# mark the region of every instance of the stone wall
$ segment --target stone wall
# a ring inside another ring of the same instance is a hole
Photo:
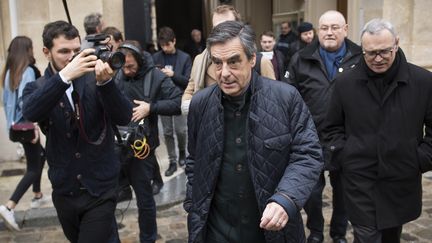
[[[44,25],[50,22],[58,20],[63,20],[68,21],[63,6],[62,1],[56,0],[39,0],[35,1],[23,0],[16,0],[17,24],[17,35],[25,35],[29,37],[33,40],[34,52],[38,67],[43,71],[47,64],[47,59],[43,56],[42,49],[43,46],[41,37]],[[72,23],[77,27],[82,37],[84,37],[85,33],[83,25],[83,21],[85,16],[93,12],[100,12],[103,16],[104,21],[107,26],[111,25],[117,27],[122,31],[124,30],[123,21],[123,9],[122,0],[74,0],[68,2],[69,11]],[[0,20],[1,21],[0,30],[1,35],[0,42],[0,61],[1,67],[3,66],[7,48],[12,38],[11,33],[11,21],[9,11],[9,0],[0,0],[0,11],[1,15]]]

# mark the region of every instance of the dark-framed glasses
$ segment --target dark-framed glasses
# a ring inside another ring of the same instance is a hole
[[[326,32],[328,32],[328,30],[331,30],[331,32],[336,32],[341,30],[344,26],[345,25],[340,26],[342,25],[333,25],[329,26],[325,25],[323,25],[319,27],[319,31]]]
[[[393,47],[386,48],[386,49],[370,51],[363,50],[363,54],[367,59],[371,60],[375,59],[378,55],[382,58],[384,59],[389,58],[392,56],[392,52],[396,49],[395,47],[397,46],[391,46]]]

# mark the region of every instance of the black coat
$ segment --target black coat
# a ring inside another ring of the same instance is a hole
[[[150,114],[147,118],[150,131],[148,131],[148,143],[152,149],[157,148],[160,144],[158,132],[158,115],[177,115],[181,114],[180,106],[182,93],[180,89],[174,84],[172,80],[163,73],[157,68],[155,68],[152,64],[147,62],[140,70],[138,74],[133,78],[129,78],[125,76],[122,70],[119,70],[115,77],[115,82],[132,103],[134,99],[149,102],[150,104]],[[148,97],[145,96],[144,87],[144,82],[146,75],[151,75],[151,81],[150,90],[148,93]],[[135,126],[135,123],[131,122],[130,126]]]
[[[284,206],[290,218],[286,227],[278,232],[265,231],[266,242],[271,243],[293,242],[297,243],[304,242],[304,231],[300,211],[317,181],[323,167],[321,149],[313,122],[307,108],[298,92],[293,87],[282,82],[275,82],[260,76],[254,71],[251,82],[251,98],[246,127],[248,168],[250,172],[259,208],[261,214],[270,200]],[[224,126],[224,113],[221,101],[221,91],[217,85],[213,85],[195,94],[191,102],[190,110],[188,118],[188,134],[189,138],[188,147],[189,155],[186,162],[187,190],[184,206],[188,214],[189,242],[203,242],[202,234],[205,227],[221,165],[223,156]]]
[[[312,43],[296,53],[292,58],[288,68],[289,74],[289,82],[294,85],[298,89],[311,112],[320,137],[321,137],[321,133],[333,87],[334,80],[329,79],[324,62],[323,62],[319,52],[319,43],[317,39]],[[357,45],[348,39],[345,39],[346,49],[346,54],[341,63],[337,73],[336,72],[336,77],[342,73],[356,66],[361,56],[361,48]]]
[[[74,118],[74,112],[65,92],[70,86],[62,81],[58,73],[54,74],[48,66],[43,77],[34,82],[28,83],[23,92],[23,115],[28,120],[42,123],[42,127],[46,132],[46,148],[49,167],[48,175],[53,188],[53,193],[65,195],[75,195],[79,192],[79,188],[83,186],[93,195],[97,196],[117,186],[117,179],[120,168],[120,164],[114,153],[114,138],[112,125],[125,125],[130,121],[132,113],[132,106],[117,88],[114,82],[110,82],[102,86],[96,86],[94,73],[88,73],[73,81],[74,89],[79,95],[81,102],[82,119],[84,128],[91,142],[99,138],[105,126],[106,134],[100,145],[94,145],[87,142],[79,132],[77,124]]]
[[[174,68],[174,76],[172,77],[171,78],[175,85],[177,85],[183,91],[184,91],[188,84],[190,77],[191,73],[192,63],[190,56],[186,53],[178,49],[176,49],[176,62],[173,68]],[[154,64],[158,67],[164,67],[165,64],[164,59],[164,55],[163,51],[159,51],[153,54],[153,56]]]
[[[418,217],[421,213],[422,197],[421,173],[432,170],[432,76],[430,72],[408,63],[401,50],[397,54],[402,58],[396,76],[381,100],[374,83],[367,76],[364,66],[360,66],[339,76],[335,82],[335,86],[324,131],[326,147],[332,152],[333,161],[339,163],[342,170],[347,210],[350,221],[354,224],[369,225],[376,226],[380,229],[399,226]]]

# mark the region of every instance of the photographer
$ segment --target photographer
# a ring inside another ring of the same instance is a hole
[[[114,73],[109,64],[97,59],[93,49],[86,49],[79,53],[80,49],[80,37],[77,29],[69,23],[62,21],[57,21],[45,25],[43,32],[43,51],[49,62],[43,77],[26,85],[23,94],[23,114],[26,119],[39,123],[47,138],[47,159],[49,166],[49,177],[53,188],[52,199],[65,235],[70,242],[107,242],[111,236],[108,232],[116,232],[113,227],[114,213],[116,206],[116,187],[120,164],[114,153],[114,137],[112,125],[126,125],[131,119],[132,104],[120,93],[112,79]]]
[[[115,82],[135,106],[133,109],[132,121],[129,125],[129,130],[135,131],[142,130],[140,134],[132,133],[128,142],[135,146],[137,141],[145,141],[138,144],[150,149],[147,155],[141,157],[141,151],[134,151],[131,158],[127,159],[127,171],[130,182],[135,192],[139,214],[138,218],[140,231],[140,242],[155,242],[157,236],[156,213],[156,207],[151,183],[155,170],[160,170],[154,152],[159,145],[158,126],[158,115],[176,115],[180,114],[180,105],[182,92],[175,85],[172,80],[158,69],[152,64],[150,54],[142,51],[141,47],[137,41],[126,41],[117,49],[125,55],[125,64],[115,77]],[[143,127],[137,127],[141,121],[145,121]],[[132,149],[127,144],[126,149]]]

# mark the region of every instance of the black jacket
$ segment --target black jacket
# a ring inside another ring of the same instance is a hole
[[[65,93],[70,86],[62,81],[58,73],[54,74],[48,66],[43,77],[34,82],[29,83],[25,88],[23,94],[23,114],[26,119],[35,122],[41,122],[42,129],[46,131],[46,148],[49,167],[48,175],[53,187],[53,193],[65,195],[77,195],[80,187],[85,187],[92,195],[97,196],[111,189],[117,185],[117,178],[120,168],[120,164],[114,153],[114,138],[112,125],[125,125],[131,120],[132,107],[112,81],[102,86],[96,86],[95,76],[91,72],[73,81],[74,89],[79,95],[82,107],[82,114],[80,118],[83,122],[84,129],[91,142],[98,139],[105,128],[106,134],[100,145],[94,145],[87,142],[79,132],[72,107]]]
[[[339,163],[342,169],[347,211],[350,221],[356,224],[376,226],[380,229],[399,226],[418,217],[421,213],[422,199],[421,173],[432,170],[432,74],[428,71],[408,63],[400,49],[398,53],[402,57],[397,73],[382,99],[369,79],[363,67],[359,66],[339,76],[336,80],[324,131],[326,148],[332,152],[333,161]]]
[[[301,216],[299,212],[317,181],[322,169],[322,158],[321,149],[313,122],[307,108],[298,92],[292,87],[282,82],[276,82],[260,76],[254,71],[251,82],[251,98],[246,127],[248,168],[250,172],[259,208],[261,214],[269,201],[274,201],[283,206],[290,217],[289,222],[285,228],[278,232],[265,231],[266,242],[270,243],[295,242],[304,242],[304,231]],[[196,93],[192,99],[188,119],[189,155],[186,162],[187,190],[184,206],[188,214],[189,242],[203,242],[202,234],[205,227],[223,157],[224,125],[223,107],[221,103],[221,91],[216,84]]]
[[[180,108],[182,92],[173,82],[173,81],[147,60],[136,76],[133,78],[129,78],[125,76],[122,70],[119,70],[115,77],[115,82],[132,103],[134,99],[149,102],[150,104],[150,115],[146,118],[150,129],[148,138],[148,143],[152,149],[154,149],[159,146],[158,123],[158,115],[177,115],[181,114]],[[150,91],[148,91],[148,97],[145,96],[144,85],[144,80],[147,75],[150,75],[151,79]],[[128,126],[135,126],[136,124],[132,123]]]
[[[184,91],[188,84],[191,73],[192,63],[190,56],[186,53],[178,49],[176,49],[176,62],[173,68],[174,68],[174,76],[172,77],[171,78],[175,85],[177,85],[183,91]],[[165,66],[164,59],[164,55],[163,51],[159,51],[153,54],[153,56],[154,64],[159,67],[163,67]]]
[[[289,82],[297,87],[308,107],[313,117],[318,132],[321,138],[321,133],[323,124],[332,92],[334,80],[330,80],[328,77],[324,62],[323,62],[319,52],[319,42],[316,40],[298,52],[293,56],[289,65]],[[346,47],[347,52],[338,70],[336,77],[342,73],[356,66],[361,56],[362,51],[360,47],[348,39],[345,39]]]

